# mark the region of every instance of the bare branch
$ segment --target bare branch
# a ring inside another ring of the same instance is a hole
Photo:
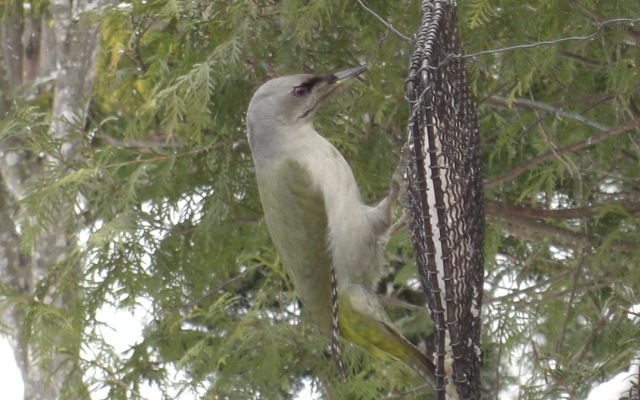
[[[595,128],[601,131],[607,131],[611,129],[610,127],[585,117],[583,115],[564,111],[552,105],[545,103],[526,99],[518,98],[510,104],[534,109],[538,109],[550,112],[553,114],[577,120]],[[491,96],[488,100],[489,103],[500,104],[506,106],[508,105],[508,99],[498,96]]]
[[[577,295],[578,285],[581,278],[584,274],[588,260],[586,256],[584,248],[572,275],[571,287],[569,291],[569,297],[566,303],[566,309],[565,313],[568,317],[572,315],[575,305],[575,300]],[[560,334],[555,344],[555,350],[558,354],[561,352],[565,342],[568,329],[571,322],[572,318],[566,318],[560,331]]]
[[[492,303],[503,303],[505,302],[518,303],[534,302],[539,305],[544,302],[548,302],[559,296],[565,296],[568,290],[562,284],[558,289],[550,290],[552,284],[560,282],[576,272],[577,266],[551,275],[548,279],[522,289],[509,289],[509,292],[503,295],[494,297],[487,297],[486,301]],[[588,293],[593,290],[609,287],[616,282],[620,281],[620,277],[616,275],[619,271],[628,265],[624,263],[620,263],[606,271],[597,281],[591,280],[577,287],[576,294]],[[535,295],[538,295],[537,299]]]
[[[254,271],[263,265],[257,264],[246,269],[242,272],[232,277],[219,285],[214,289],[206,293],[199,298],[192,302],[182,305],[185,307],[192,308],[200,304],[218,292],[225,289],[228,286],[238,281],[242,280],[245,276]]]
[[[616,127],[602,133],[552,151],[542,154],[515,168],[501,177],[485,182],[485,188],[493,188],[505,182],[513,179],[540,164],[548,160],[570,152],[574,152],[582,149],[586,147],[603,141],[609,138],[628,131],[640,126],[640,118]]]
[[[134,395],[138,398],[142,400],[147,400],[148,398],[144,396],[139,392],[129,385],[117,377],[114,371],[102,363],[98,359],[92,360],[81,358],[79,359],[93,366],[98,368],[108,375],[108,378],[104,381],[118,386],[127,392],[129,392]]]
[[[407,395],[416,393],[425,389],[427,389],[430,387],[426,384],[423,384],[418,386],[404,392],[397,393],[391,394],[384,399],[388,400],[402,398],[406,397]]]
[[[561,56],[584,64],[595,66],[601,66],[603,63],[599,61],[590,59],[580,55],[569,52],[569,51],[562,50],[557,53]]]
[[[593,217],[600,214],[604,207],[617,207],[629,213],[640,213],[640,203],[627,201],[610,204],[605,206],[599,205],[562,209],[549,210],[515,205],[490,199],[485,199],[485,205],[494,209],[502,209],[513,214],[528,218],[537,219],[568,219],[589,217]]]
[[[147,152],[151,149],[160,148],[174,148],[182,146],[182,143],[178,143],[172,142],[167,143],[163,141],[158,140],[150,141],[143,141],[134,139],[127,141],[123,141],[112,137],[102,132],[97,132],[96,137],[104,139],[109,145],[117,146],[121,147],[140,148],[143,152]],[[152,131],[152,137],[154,138],[158,136]]]
[[[136,22],[132,13],[130,16],[130,21],[133,32],[129,49],[125,50],[125,54],[133,61],[134,61],[137,67],[137,74],[141,76],[147,72],[147,67],[142,59],[140,52],[140,42],[141,38],[146,32],[151,24],[145,24],[143,20],[140,27],[136,27]]]
[[[485,210],[488,217],[492,219],[503,230],[510,234],[523,240],[532,240],[541,241],[550,240],[555,246],[579,250],[588,247],[595,247],[601,244],[603,240],[601,236],[577,232],[548,223],[514,214],[504,208],[497,202],[487,202],[485,205]],[[619,251],[631,253],[637,250],[637,243],[629,241],[616,241],[611,244],[611,248]]]
[[[603,102],[614,98],[616,94],[615,92],[602,92],[600,93],[586,94],[586,95],[571,99],[562,101],[555,102],[551,103],[554,107],[558,108],[571,107],[569,106],[581,105],[587,103],[592,103],[599,104]],[[640,83],[638,87],[640,90]]]
[[[391,305],[395,306],[414,312],[425,313],[429,310],[423,306],[419,306],[397,299],[389,296],[377,295],[378,299],[382,302]]]

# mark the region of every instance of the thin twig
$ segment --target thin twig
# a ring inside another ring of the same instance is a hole
[[[579,261],[578,261],[572,278],[568,301],[566,303],[565,320],[562,326],[559,337],[555,344],[555,348],[556,354],[561,354],[566,338],[567,331],[570,323],[573,319],[573,313],[575,305],[575,301],[577,294],[578,283],[584,274],[585,266],[588,262],[586,255],[587,252],[583,249]]]
[[[537,241],[545,239],[557,247],[578,250],[587,247],[596,247],[607,241],[597,235],[578,232],[534,219],[512,214],[504,210],[497,210],[493,208],[491,203],[487,203],[485,209],[488,219],[500,229],[513,236],[525,241],[530,240]],[[637,243],[626,240],[617,240],[607,243],[610,248],[617,251],[627,253],[634,253],[637,249]]]
[[[97,360],[89,360],[81,358],[81,360],[86,362],[91,365],[100,369],[108,375],[108,378],[104,380],[105,382],[112,383],[129,392],[138,398],[143,400],[147,400],[147,398],[130,386],[117,377],[115,373],[109,368],[96,359]]]
[[[625,309],[624,309],[621,311],[625,314],[627,314],[633,316],[638,319],[640,319],[640,313]]]
[[[186,307],[192,308],[206,300],[218,292],[224,289],[228,286],[244,278],[248,273],[252,272],[262,265],[261,264],[257,264],[247,268],[245,271],[244,271],[239,274],[232,277],[219,285],[214,289],[206,293],[197,299],[193,302],[185,304],[183,305]]]
[[[524,217],[536,219],[573,219],[598,216],[605,210],[612,213],[612,207],[619,207],[621,211],[634,214],[640,212],[640,202],[626,201],[621,201],[606,205],[599,205],[580,207],[561,209],[543,209],[521,206],[485,198],[484,203],[495,210],[502,209],[508,212]]]
[[[561,50],[557,52],[561,56],[587,65],[596,66],[601,66],[603,63],[596,60],[589,59],[580,55],[572,53],[568,51]]]
[[[514,101],[510,104],[536,109],[544,110],[556,115],[577,120],[604,132],[610,130],[610,127],[585,117],[583,115],[564,111],[552,105],[538,101],[519,98]],[[496,101],[506,105],[510,102],[505,98],[498,96],[492,96],[488,101]]]
[[[586,103],[592,103],[596,105],[602,104],[604,102],[610,100],[614,98],[616,94],[615,92],[603,92],[597,93],[589,94],[575,98],[549,103],[554,107],[558,108],[562,108],[585,104]],[[640,82],[637,86],[638,89],[640,89]]]
[[[513,169],[508,173],[498,178],[485,182],[485,188],[493,188],[500,184],[513,179],[534,167],[554,157],[560,156],[570,152],[578,151],[583,148],[597,143],[640,126],[640,119],[636,119],[624,124],[616,127],[597,135],[588,138],[553,151],[548,152],[536,157],[525,163]]]
[[[423,384],[419,386],[418,386],[406,391],[389,395],[385,399],[389,400],[391,399],[395,399],[402,398],[410,394],[413,394],[423,390],[431,387],[427,384]]]
[[[388,236],[390,237],[397,233],[399,230],[407,224],[407,214],[405,209],[404,208],[402,214],[399,219],[394,222],[391,226],[388,231]]]
[[[147,67],[142,58],[140,54],[140,43],[141,37],[145,34],[148,29],[148,26],[144,26],[144,21],[141,27],[136,28],[136,22],[132,13],[130,16],[130,21],[133,31],[133,36],[131,40],[131,48],[126,50],[124,52],[137,66],[137,72],[140,76],[144,75],[147,71]]]
[[[112,137],[102,132],[97,132],[96,137],[104,139],[109,145],[123,147],[147,149],[156,148],[172,148],[181,147],[185,144],[179,143],[167,143],[160,141],[147,141],[137,140],[123,141]]]
[[[381,295],[377,295],[378,299],[380,302],[395,306],[411,311],[420,313],[424,313],[429,312],[427,308],[423,306],[419,306],[397,299],[389,296]]]
[[[536,294],[546,293],[551,286],[555,283],[560,282],[570,275],[574,272],[574,267],[551,275],[545,280],[524,288],[513,288],[498,286],[494,286],[496,288],[505,290],[507,293],[500,296],[489,296],[487,295],[484,301],[486,303],[495,303],[497,304],[514,303],[525,297],[531,297]]]

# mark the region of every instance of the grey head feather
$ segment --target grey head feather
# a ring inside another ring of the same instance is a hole
[[[312,122],[313,112],[322,98],[319,86],[323,86],[321,77],[305,74],[300,74],[277,78],[269,81],[258,89],[251,100],[247,113],[248,137],[253,150],[255,145],[259,150],[260,144],[271,139],[286,127],[294,127]]]
[[[338,85],[336,83],[357,75],[365,71],[367,67],[357,67],[333,74],[321,75],[302,74],[286,76],[270,80],[261,86],[255,93],[250,103],[247,114],[248,138],[254,157],[259,156],[263,148],[276,145],[286,145],[285,138],[277,137],[289,133],[302,126],[312,124],[313,118],[318,107]]]

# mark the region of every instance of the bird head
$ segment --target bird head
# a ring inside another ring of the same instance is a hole
[[[334,90],[350,78],[357,76],[366,70],[366,67],[357,67],[332,74],[320,75],[301,74],[276,78],[265,83],[256,91],[250,103],[247,114],[247,120],[250,142],[257,140],[256,135],[270,134],[282,127],[296,127],[306,124],[311,123],[318,107]]]

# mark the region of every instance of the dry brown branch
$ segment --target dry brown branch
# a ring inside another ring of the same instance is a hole
[[[609,131],[611,128],[605,125],[587,118],[580,114],[564,111],[557,107],[550,104],[537,101],[519,98],[510,103],[507,99],[499,96],[493,96],[486,101],[491,104],[495,104],[505,106],[505,107],[511,105],[546,111],[556,115],[569,118],[574,119],[593,127],[601,131]]]
[[[503,209],[513,214],[528,218],[539,219],[568,219],[590,217],[598,216],[604,208],[618,207],[622,210],[628,213],[640,213],[640,202],[632,202],[628,201],[618,202],[606,205],[599,205],[562,209],[549,210],[529,207],[519,206],[490,199],[485,199],[485,204],[489,207],[496,209]]]
[[[603,242],[601,236],[577,232],[535,219],[526,217],[512,213],[505,208],[498,202],[487,202],[485,205],[485,210],[488,217],[503,230],[508,233],[523,240],[532,240],[541,241],[550,240],[553,245],[564,248],[568,248],[578,250],[597,246]],[[610,244],[612,249],[625,252],[632,252],[638,249],[637,243],[626,241],[617,241]]]
[[[575,98],[571,99],[554,102],[549,104],[553,105],[552,106],[560,109],[573,106],[594,103],[600,103],[614,98],[617,93],[611,92],[602,92],[598,93],[589,94]]]
[[[493,188],[505,182],[513,179],[540,164],[548,160],[565,154],[571,152],[575,152],[591,145],[596,144],[619,134],[623,133],[640,126],[640,118],[628,122],[599,134],[552,151],[550,151],[534,158],[523,164],[513,169],[508,173],[498,178],[485,182],[485,188]]]

